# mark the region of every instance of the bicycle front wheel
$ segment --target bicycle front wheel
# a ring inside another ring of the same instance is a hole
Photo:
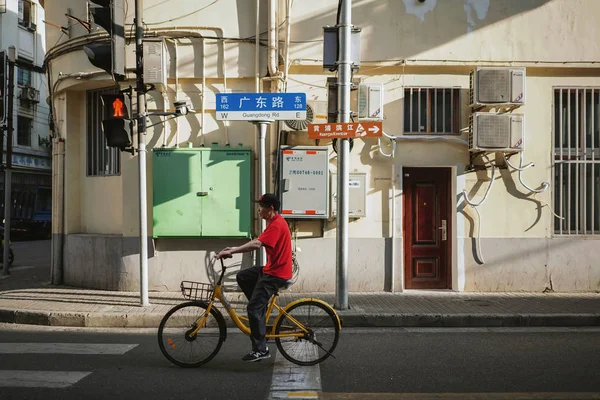
[[[196,367],[206,363],[216,356],[221,347],[226,335],[226,324],[220,312],[213,307],[200,329],[194,334],[198,324],[209,306],[203,302],[194,301],[183,303],[174,307],[165,314],[159,326],[158,333],[158,340],[160,349],[164,356],[174,364],[183,367]]]
[[[314,365],[323,361],[331,355],[337,345],[339,334],[338,320],[332,310],[322,303],[310,300],[306,300],[295,304],[284,310],[286,314],[282,315],[277,324],[275,330],[275,334],[304,333],[299,337],[281,337],[275,339],[277,348],[286,359],[296,364],[305,366]],[[309,333],[305,333],[295,321],[301,324]]]

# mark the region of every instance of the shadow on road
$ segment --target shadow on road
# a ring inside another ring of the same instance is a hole
[[[51,240],[39,240],[35,241],[12,242],[12,247],[15,257],[14,263],[9,268],[10,276],[3,276],[3,266],[0,267],[0,292],[4,291],[47,287],[51,287]]]

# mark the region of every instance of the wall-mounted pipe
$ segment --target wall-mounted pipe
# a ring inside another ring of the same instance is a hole
[[[260,39],[260,0],[256,0],[256,5],[255,38],[255,92],[258,93],[261,91],[260,88]]]
[[[284,72],[284,80],[285,90],[287,93],[287,80],[289,72],[289,51],[290,43],[291,29],[290,25],[291,19],[291,3],[290,5],[291,0],[286,0],[286,32],[285,49]]]
[[[276,0],[269,0],[268,5],[268,70],[270,76],[278,76],[279,72],[277,66],[277,32],[276,9]]]
[[[179,84],[178,61],[178,39],[173,40],[174,44],[175,60],[175,101],[179,101]],[[179,121],[175,117],[176,137],[176,146],[174,147],[179,147],[180,137]]]
[[[201,139],[201,146],[204,147],[205,145],[205,105],[206,83],[206,70],[205,66],[206,62],[206,52],[205,39],[202,39],[202,84],[201,107],[201,133],[200,131]]]

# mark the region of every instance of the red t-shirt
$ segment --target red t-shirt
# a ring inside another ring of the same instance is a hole
[[[292,278],[292,260],[291,237],[287,223],[283,217],[279,214],[275,214],[268,224],[264,231],[258,239],[265,247],[267,255],[267,262],[263,269],[263,273],[278,277],[287,280]]]

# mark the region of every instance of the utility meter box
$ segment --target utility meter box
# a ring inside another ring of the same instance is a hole
[[[384,101],[383,97],[384,91],[382,84],[360,84],[358,90],[358,116],[359,120],[370,121],[379,121],[383,120],[383,111]]]
[[[366,217],[366,173],[349,173],[349,209],[348,213],[350,218],[355,218]],[[331,215],[334,219],[337,215],[337,173],[331,173]]]
[[[280,150],[280,184],[281,214],[287,219],[327,219],[329,214],[329,186],[328,182],[329,162],[328,147],[322,146],[283,146]]]
[[[250,238],[252,231],[252,205],[251,201],[252,161],[250,149],[238,148],[162,148],[152,150],[153,174],[153,238],[178,237],[229,237]]]
[[[164,38],[160,37],[156,38],[143,38],[143,55],[144,81],[145,83],[161,85],[164,87],[167,85],[167,50]]]

